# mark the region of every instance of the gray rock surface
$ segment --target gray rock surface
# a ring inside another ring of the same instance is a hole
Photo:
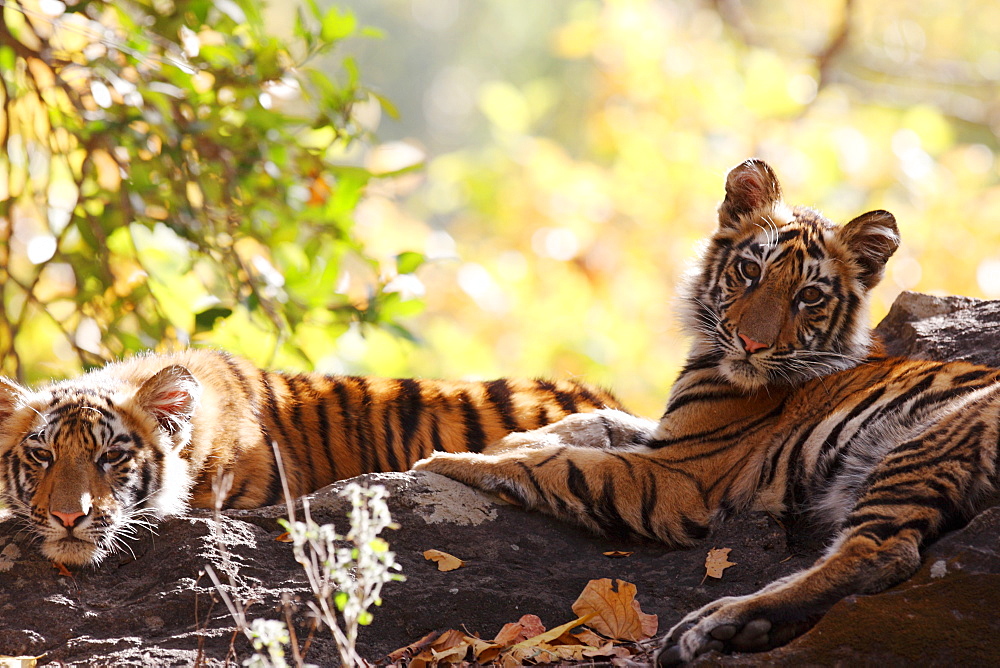
[[[1000,350],[997,330],[1000,325],[1000,301],[986,301],[963,297],[939,297],[904,291],[895,301],[886,317],[875,329],[885,342],[888,354],[936,360],[963,359],[974,363],[1000,367]]]
[[[385,485],[391,493],[390,508],[401,528],[386,535],[408,580],[386,586],[373,624],[361,631],[361,654],[373,661],[435,629],[464,628],[488,638],[525,613],[537,614],[548,627],[572,620],[571,604],[590,578],[618,578],[637,584],[642,610],[658,615],[662,631],[693,608],[724,595],[748,593],[813,561],[816,547],[787,542],[785,530],[765,514],[749,514],[729,520],[695,548],[671,551],[651,542],[607,540],[479,494],[451,480],[429,473],[363,475],[367,483]],[[82,569],[65,578],[40,556],[14,519],[0,523],[0,655],[46,655],[42,660],[72,665],[226,665],[240,665],[251,653],[249,642],[233,632],[233,621],[204,572],[205,564],[223,571],[206,512],[197,511],[167,522],[132,545],[133,554],[118,555],[96,569]],[[996,639],[1000,626],[1000,506],[984,512],[965,528],[949,534],[927,549],[924,567],[913,579],[883,594],[845,598],[806,635],[768,654],[702,657],[699,664],[764,665],[1000,665]],[[943,359],[965,358],[1000,366],[1000,303],[904,293],[878,329],[892,352]],[[275,541],[284,507],[225,512],[222,533],[239,571],[232,596],[250,603],[249,617],[281,617],[281,596],[308,597],[305,579],[287,544]],[[336,493],[345,483],[337,483],[310,496],[314,518],[346,528],[347,505]],[[702,582],[705,553],[712,547],[730,547],[732,566],[722,579]],[[337,652],[329,636],[319,635],[306,659],[321,666],[336,665]],[[433,547],[466,560],[464,568],[442,573],[421,555]],[[612,560],[601,553],[611,550],[634,551],[631,557]],[[303,629],[307,618],[301,611],[294,617]]]

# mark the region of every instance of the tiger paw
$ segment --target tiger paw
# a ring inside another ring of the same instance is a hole
[[[659,666],[675,665],[689,661],[709,651],[717,651],[722,653],[763,651],[785,644],[809,628],[809,623],[791,620],[779,624],[775,621],[777,617],[760,610],[752,610],[738,604],[728,604],[719,607],[708,615],[704,609],[691,614],[674,627],[664,638],[655,658]]]

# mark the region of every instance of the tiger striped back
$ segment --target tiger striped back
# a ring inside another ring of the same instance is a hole
[[[810,208],[786,206],[772,169],[753,159],[730,171],[716,231],[684,288],[683,316],[694,343],[660,420],[647,420],[612,410],[572,416],[533,432],[513,434],[486,451],[492,455],[436,454],[415,467],[438,472],[601,532],[640,534],[680,547],[709,534],[713,525],[736,510],[758,509],[823,528],[832,536],[831,548],[812,567],[771,584],[752,595],[718,600],[686,616],[662,641],[661,663],[687,661],[708,650],[751,651],[783,644],[807,628],[838,600],[850,594],[880,591],[911,575],[920,565],[920,549],[949,526],[969,520],[1000,488],[1000,370],[959,362],[933,362],[885,357],[868,328],[867,302],[899,240],[895,219],[886,211],[872,211],[840,227]]]
[[[27,519],[41,539],[43,554],[67,564],[96,563],[117,547],[134,528],[193,506],[214,507],[213,481],[218,470],[233,476],[224,507],[247,508],[279,502],[284,497],[272,443],[277,445],[292,496],[300,496],[337,480],[368,472],[400,471],[433,452],[479,451],[512,431],[538,428],[574,412],[621,406],[608,392],[576,382],[535,380],[453,381],[292,374],[258,369],[247,360],[210,350],[192,350],[171,354],[140,356],[34,391],[0,379],[0,471],[4,502]]]

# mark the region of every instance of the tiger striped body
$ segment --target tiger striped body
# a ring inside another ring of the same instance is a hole
[[[476,451],[513,431],[537,428],[574,412],[620,405],[608,392],[569,381],[505,380],[470,382],[294,374],[260,370],[246,360],[209,350],[191,350],[174,354],[140,356],[33,392],[0,378],[0,470],[4,502],[23,517],[41,539],[44,555],[67,564],[96,563],[138,527],[189,507],[214,507],[213,481],[218,470],[232,474],[232,484],[222,506],[242,509],[276,503],[284,498],[272,443],[278,446],[291,494],[298,497],[334,481],[364,473],[404,469],[434,451]]]
[[[713,524],[734,511],[757,508],[827,530],[833,538],[828,550],[812,567],[776,582],[749,596],[720,599],[690,614],[664,638],[660,662],[686,661],[710,649],[750,651],[781,645],[813,624],[834,602],[850,594],[878,592],[913,574],[919,565],[921,547],[951,526],[969,520],[1000,488],[997,469],[1000,434],[1000,371],[963,362],[929,362],[883,356],[867,325],[867,297],[899,241],[893,216],[877,210],[839,227],[810,209],[785,207],[770,167],[750,160],[729,173],[717,231],[685,289],[684,317],[694,345],[659,422],[609,410],[571,417],[533,432],[513,434],[481,454],[438,454],[416,465],[519,500],[525,505],[602,532],[640,534],[680,547],[708,534]]]

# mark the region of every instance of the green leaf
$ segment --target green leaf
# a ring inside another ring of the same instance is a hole
[[[0,70],[4,73],[13,73],[15,68],[16,56],[13,48],[7,45],[0,46]]]
[[[372,26],[365,26],[360,30],[359,35],[366,38],[377,39],[381,40],[386,38],[387,36],[386,32],[379,28]]]
[[[337,7],[332,7],[327,12],[322,20],[321,34],[320,35],[323,40],[330,42],[341,40],[353,34],[357,28],[357,20],[353,13],[346,10],[342,12]]]
[[[306,0],[307,5],[314,18],[320,19],[322,15],[321,11],[318,6],[316,0]]]
[[[211,307],[195,315],[195,333],[207,332],[214,329],[218,319],[224,319],[228,317],[233,313],[232,309],[224,307]]]
[[[397,323],[386,323],[382,325],[382,327],[396,336],[412,343],[419,345],[423,343],[415,334],[408,329]]]
[[[423,254],[411,251],[406,251],[396,256],[396,266],[399,274],[409,274],[414,272],[427,260]]]
[[[384,111],[394,120],[400,120],[401,117],[398,108],[387,98],[385,96],[373,91],[368,92],[377,100]]]
[[[343,612],[349,599],[349,595],[345,592],[339,590],[334,596],[334,603],[338,610],[338,611]]]
[[[313,31],[307,26],[302,7],[296,7],[296,17],[293,30],[293,34],[304,41],[308,51],[312,49],[315,37]]]
[[[374,618],[372,614],[367,611],[360,611],[358,618],[358,623],[363,626],[366,626],[371,624]]]

